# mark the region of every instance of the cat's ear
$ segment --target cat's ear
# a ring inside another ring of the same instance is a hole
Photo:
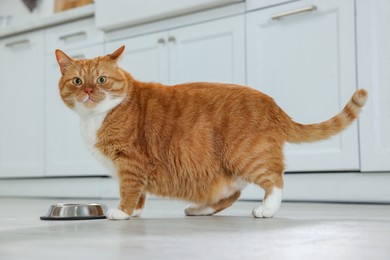
[[[73,62],[73,59],[66,54],[62,51],[57,49],[55,52],[57,61],[60,67],[61,73],[64,74],[66,70],[66,67]]]
[[[121,57],[124,51],[125,47],[124,45],[123,45],[111,54],[107,55],[109,57],[113,60],[116,61],[118,61]]]

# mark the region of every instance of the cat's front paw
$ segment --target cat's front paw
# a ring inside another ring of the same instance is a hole
[[[107,211],[106,214],[107,219],[112,220],[126,220],[130,218],[130,216],[126,213],[124,212],[119,209],[111,209]]]
[[[253,217],[258,218],[269,218],[273,217],[273,216],[276,212],[275,210],[267,207],[263,205],[262,205],[253,209],[252,213]]]

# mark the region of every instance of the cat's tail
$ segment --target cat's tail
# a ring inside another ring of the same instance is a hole
[[[287,142],[294,143],[308,142],[312,142],[326,139],[342,131],[354,121],[357,117],[362,108],[366,102],[367,98],[367,91],[363,89],[358,89],[353,95],[349,101],[340,113],[326,121],[316,124],[302,124],[291,121],[288,132]]]

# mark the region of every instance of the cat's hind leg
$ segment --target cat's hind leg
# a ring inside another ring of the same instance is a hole
[[[238,172],[241,172],[241,177],[246,181],[258,185],[265,191],[265,195],[261,205],[253,209],[252,214],[255,218],[272,218],[280,208],[282,197],[283,181],[284,165],[283,160],[282,147],[278,144],[272,144],[264,145],[264,141],[260,143],[256,148],[247,154],[253,154],[253,156],[244,158],[240,161],[240,165],[237,166]],[[258,153],[259,150],[262,153]]]
[[[197,206],[192,206],[194,205],[188,206],[185,210],[185,214],[188,216],[207,216],[215,214],[221,211],[230,206],[239,198],[241,193],[240,191],[236,191],[236,192],[229,196],[229,197],[221,199],[220,201],[216,203],[211,205]]]
[[[277,164],[272,165],[272,170],[265,168],[261,168],[256,174],[251,175],[255,178],[250,181],[260,186],[265,191],[265,195],[261,205],[253,209],[252,214],[255,218],[270,218],[274,216],[279,209],[281,204],[282,199],[283,179],[283,173],[284,167],[282,163],[277,166]]]
[[[261,185],[265,191],[265,196],[263,201],[261,205],[257,207],[254,208],[252,212],[253,217],[258,218],[270,218],[274,216],[279,209],[281,204],[282,196],[282,187],[278,187],[278,186],[273,184],[273,183],[266,182]]]

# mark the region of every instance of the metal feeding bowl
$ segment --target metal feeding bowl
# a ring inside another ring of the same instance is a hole
[[[97,219],[101,219],[106,218],[105,215],[107,208],[104,204],[99,203],[83,204],[61,203],[52,205],[46,215],[39,218],[42,220],[82,220]]]

